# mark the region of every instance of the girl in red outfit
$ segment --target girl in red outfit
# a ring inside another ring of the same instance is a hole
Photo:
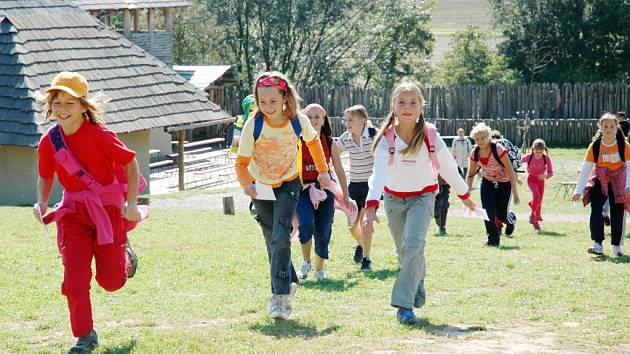
[[[528,203],[531,209],[529,221],[537,231],[541,231],[539,222],[542,221],[541,212],[541,208],[544,192],[545,180],[553,176],[553,170],[552,165],[545,142],[541,139],[535,139],[532,145],[532,153],[526,155],[521,158],[522,162],[527,163],[528,179],[527,178],[528,186],[532,192],[533,199]]]
[[[93,326],[90,290],[92,257],[96,262],[96,280],[105,291],[117,291],[135,274],[138,259],[127,245],[127,221],[138,220],[137,194],[139,181],[139,171],[134,151],[127,148],[119,139],[115,133],[105,127],[99,113],[99,103],[89,97],[88,81],[78,73],[62,72],[55,77],[40,103],[46,107],[45,117],[54,119],[58,122],[41,138],[38,148],[38,201],[33,210],[36,220],[48,223],[55,219],[57,226],[57,241],[64,268],[62,291],[68,302],[72,332],[79,339],[69,352],[81,352],[90,351],[98,345],[98,338]],[[55,175],[64,189],[62,202],[56,206],[54,211],[42,218],[46,213]],[[128,193],[123,189],[124,183],[128,183]],[[74,165],[68,166],[67,161],[74,161]]]

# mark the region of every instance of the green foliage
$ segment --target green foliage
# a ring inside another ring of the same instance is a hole
[[[438,68],[439,75],[437,77],[439,83],[445,84],[468,85],[481,85],[493,83],[512,83],[516,81],[517,76],[515,72],[507,68],[503,57],[494,53],[492,49],[487,45],[487,40],[488,36],[477,27],[470,27],[465,30],[455,33],[452,44],[452,48],[445,56]]]
[[[370,1],[352,0],[329,1],[325,0],[292,0],[263,2],[250,0],[202,0],[196,15],[188,15],[175,23],[178,28],[175,42],[176,62],[180,63],[217,62],[233,64],[237,75],[245,85],[251,85],[259,71],[279,70],[301,85],[352,84],[358,83],[389,87],[405,75],[420,78],[427,77],[427,69],[423,59],[430,53],[433,39],[428,29],[430,9],[423,1],[405,0],[401,1],[385,0]],[[208,50],[215,53],[217,58],[207,55]]]
[[[489,0],[496,20],[501,29],[506,41],[501,44],[500,51],[506,56],[509,66],[520,72],[527,82],[583,82],[625,80],[629,80],[630,62],[626,59],[630,51],[630,27],[625,23],[626,18],[619,15],[630,13],[630,2],[623,0],[512,0],[508,1],[496,0]]]

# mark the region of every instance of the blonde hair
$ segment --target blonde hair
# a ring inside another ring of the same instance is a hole
[[[475,139],[475,136],[479,135],[483,136],[487,136],[489,137],[492,131],[492,129],[483,122],[476,124],[471,131],[470,136],[471,138]]]
[[[285,101],[284,103],[285,107],[283,111],[285,117],[291,121],[296,118],[298,114],[301,114],[299,102],[301,99],[295,87],[284,74],[276,71],[264,72],[259,75],[255,81],[253,90],[256,104],[254,110],[250,115],[250,117],[255,117],[260,114],[259,103],[259,99],[257,90],[259,81],[265,77],[276,78],[286,83],[287,88],[286,92],[279,88],[278,89]]]
[[[347,115],[355,116],[365,121],[365,125],[370,128],[374,126],[373,125],[370,119],[366,109],[364,106],[359,104],[360,105],[355,105],[348,108],[344,110],[344,116]]]
[[[372,151],[374,152],[380,140],[383,136],[387,129],[394,125],[396,118],[393,110],[395,101],[402,92],[412,92],[416,94],[419,99],[420,106],[423,107],[424,103],[424,98],[420,89],[416,84],[410,81],[404,81],[396,86],[392,93],[390,101],[390,112],[388,116],[384,121],[380,130],[373,143]],[[410,154],[415,154],[419,151],[424,139],[424,130],[425,126],[424,113],[423,109],[422,109],[413,131],[413,136],[409,145],[400,152],[405,155]]]
[[[94,124],[105,125],[105,123],[102,117],[102,109],[107,100],[103,94],[100,92],[94,95],[90,98],[79,97],[78,99],[82,107],[87,110],[82,115],[90,122]],[[36,93],[35,96],[39,105],[45,108],[44,119],[43,124],[53,119],[52,114],[52,101],[58,97],[60,90],[55,90],[45,93]]]
[[[616,115],[615,115],[611,113],[604,113],[600,118],[597,123],[598,129],[592,139],[593,142],[603,137],[603,133],[601,130],[602,125],[604,121],[610,120],[614,121],[616,126],[617,126],[617,135],[622,134],[621,131],[618,126],[618,121]]]
[[[547,153],[547,149],[546,144],[543,139],[538,138],[534,140],[532,144],[532,150],[543,150]]]

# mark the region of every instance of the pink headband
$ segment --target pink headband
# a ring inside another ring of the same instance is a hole
[[[269,86],[278,88],[285,92],[288,92],[287,82],[286,81],[276,77],[264,76],[260,78],[256,84],[256,89],[262,86]]]

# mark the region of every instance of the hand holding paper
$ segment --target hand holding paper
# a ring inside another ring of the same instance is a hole
[[[256,193],[256,199],[261,200],[272,200],[272,201],[276,200],[275,195],[273,191],[273,189],[271,185],[264,184],[259,182],[260,181],[256,181],[255,185]]]

